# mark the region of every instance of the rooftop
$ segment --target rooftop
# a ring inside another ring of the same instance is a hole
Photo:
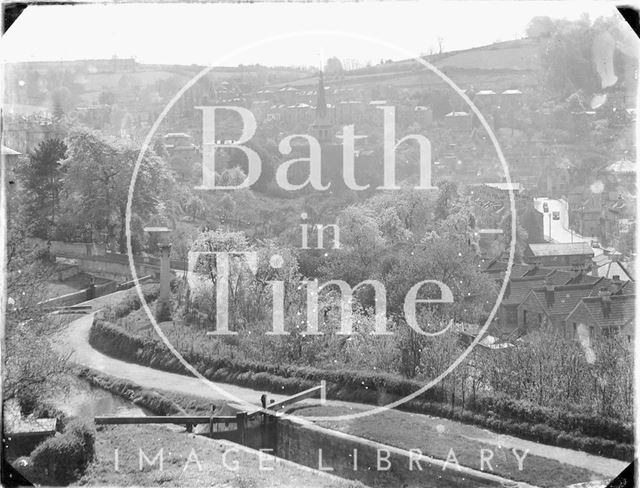
[[[538,300],[541,305],[549,315],[568,315],[582,299],[590,296],[594,285],[588,284],[586,285],[575,285],[557,286],[548,291],[546,288],[533,289],[532,292]]]
[[[594,252],[589,243],[583,242],[577,243],[553,243],[531,244],[528,246],[533,256],[539,257],[544,256],[559,256],[582,255],[594,256]]]
[[[582,302],[598,325],[603,328],[617,327],[621,327],[634,320],[635,314],[635,295],[614,295],[610,297],[610,303],[609,312],[605,318],[604,309],[601,297],[593,297],[583,298]]]

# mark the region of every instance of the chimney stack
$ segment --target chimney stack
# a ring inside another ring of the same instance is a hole
[[[599,294],[601,301],[602,311],[604,318],[608,318],[610,314],[611,304],[611,291],[604,287],[600,289]]]
[[[614,295],[620,294],[620,293],[622,289],[622,282],[619,275],[614,275],[612,279],[612,287],[611,294]]]
[[[551,282],[549,278],[545,278],[545,299],[548,307],[552,307],[554,303],[554,297],[555,287]]]

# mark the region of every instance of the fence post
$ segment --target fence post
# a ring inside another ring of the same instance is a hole
[[[239,442],[243,445],[245,442],[247,422],[247,412],[239,412],[236,414],[237,430],[238,430]]]
[[[209,431],[210,437],[213,437],[213,429],[214,421],[213,423],[214,417],[215,405],[212,404],[211,407],[211,411],[209,423]]]

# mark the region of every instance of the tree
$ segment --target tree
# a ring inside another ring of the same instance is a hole
[[[73,132],[68,137],[68,150],[67,157],[63,163],[67,170],[67,177],[65,182],[66,204],[68,209],[74,210],[78,223],[90,225],[93,229],[104,233],[110,238],[117,238],[119,252],[126,253],[126,209],[134,166],[139,154],[139,148],[117,140],[109,139],[95,132],[82,130]],[[167,200],[171,194],[174,182],[165,162],[148,149],[140,165],[133,194],[132,207],[132,220],[142,223],[154,217],[164,217],[168,205]]]
[[[616,81],[615,74],[611,80],[608,73],[606,77],[602,67],[609,61],[605,59],[596,59],[596,47],[601,48],[605,36],[610,44],[616,44],[613,55],[612,67],[615,71],[616,60],[620,61],[616,53],[626,43],[614,41],[624,38],[624,29],[620,29],[616,18],[599,18],[593,24],[586,14],[577,20],[571,21],[565,19],[552,21],[544,17],[534,18],[529,27],[530,35],[539,34],[535,37],[546,37],[541,53],[541,60],[544,73],[544,85],[549,93],[561,99],[581,90],[589,98],[597,91]],[[607,49],[599,49],[600,56]]]
[[[341,61],[336,57],[328,58],[325,64],[324,71],[327,75],[341,75],[343,72],[343,67]]]
[[[537,16],[532,18],[527,27],[526,31],[526,35],[533,38],[544,37],[550,37],[555,30],[555,23],[550,17],[546,16]]]
[[[3,387],[3,400],[17,399],[25,415],[31,413],[54,390],[62,391],[69,385],[68,374],[70,370],[67,358],[61,357],[51,347],[50,336],[56,331],[58,324],[54,318],[45,315],[38,303],[45,298],[46,283],[51,273],[51,267],[47,260],[48,255],[46,247],[30,244],[27,238],[25,211],[20,201],[14,193],[8,203],[7,243],[5,261],[6,296],[7,304],[4,318],[5,342],[2,373]]]
[[[60,162],[64,159],[67,148],[62,140],[55,138],[43,140],[30,154],[27,161],[23,162],[19,171],[22,177],[25,193],[25,210],[30,222],[31,232],[34,236],[42,238],[51,238],[56,216],[56,211],[59,206],[59,198],[63,183],[63,173]]]
[[[109,91],[102,91],[99,96],[98,100],[100,104],[105,105],[112,105],[116,103],[116,96],[113,92]]]

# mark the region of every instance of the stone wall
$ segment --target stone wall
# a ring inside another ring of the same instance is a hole
[[[427,488],[469,488],[510,486],[514,482],[486,472],[478,471],[421,455],[417,452],[412,453],[408,451],[328,429],[299,420],[289,419],[278,419],[278,423],[274,451],[275,455],[315,469],[331,469],[331,473],[345,478],[356,479],[371,486],[400,486]]]

